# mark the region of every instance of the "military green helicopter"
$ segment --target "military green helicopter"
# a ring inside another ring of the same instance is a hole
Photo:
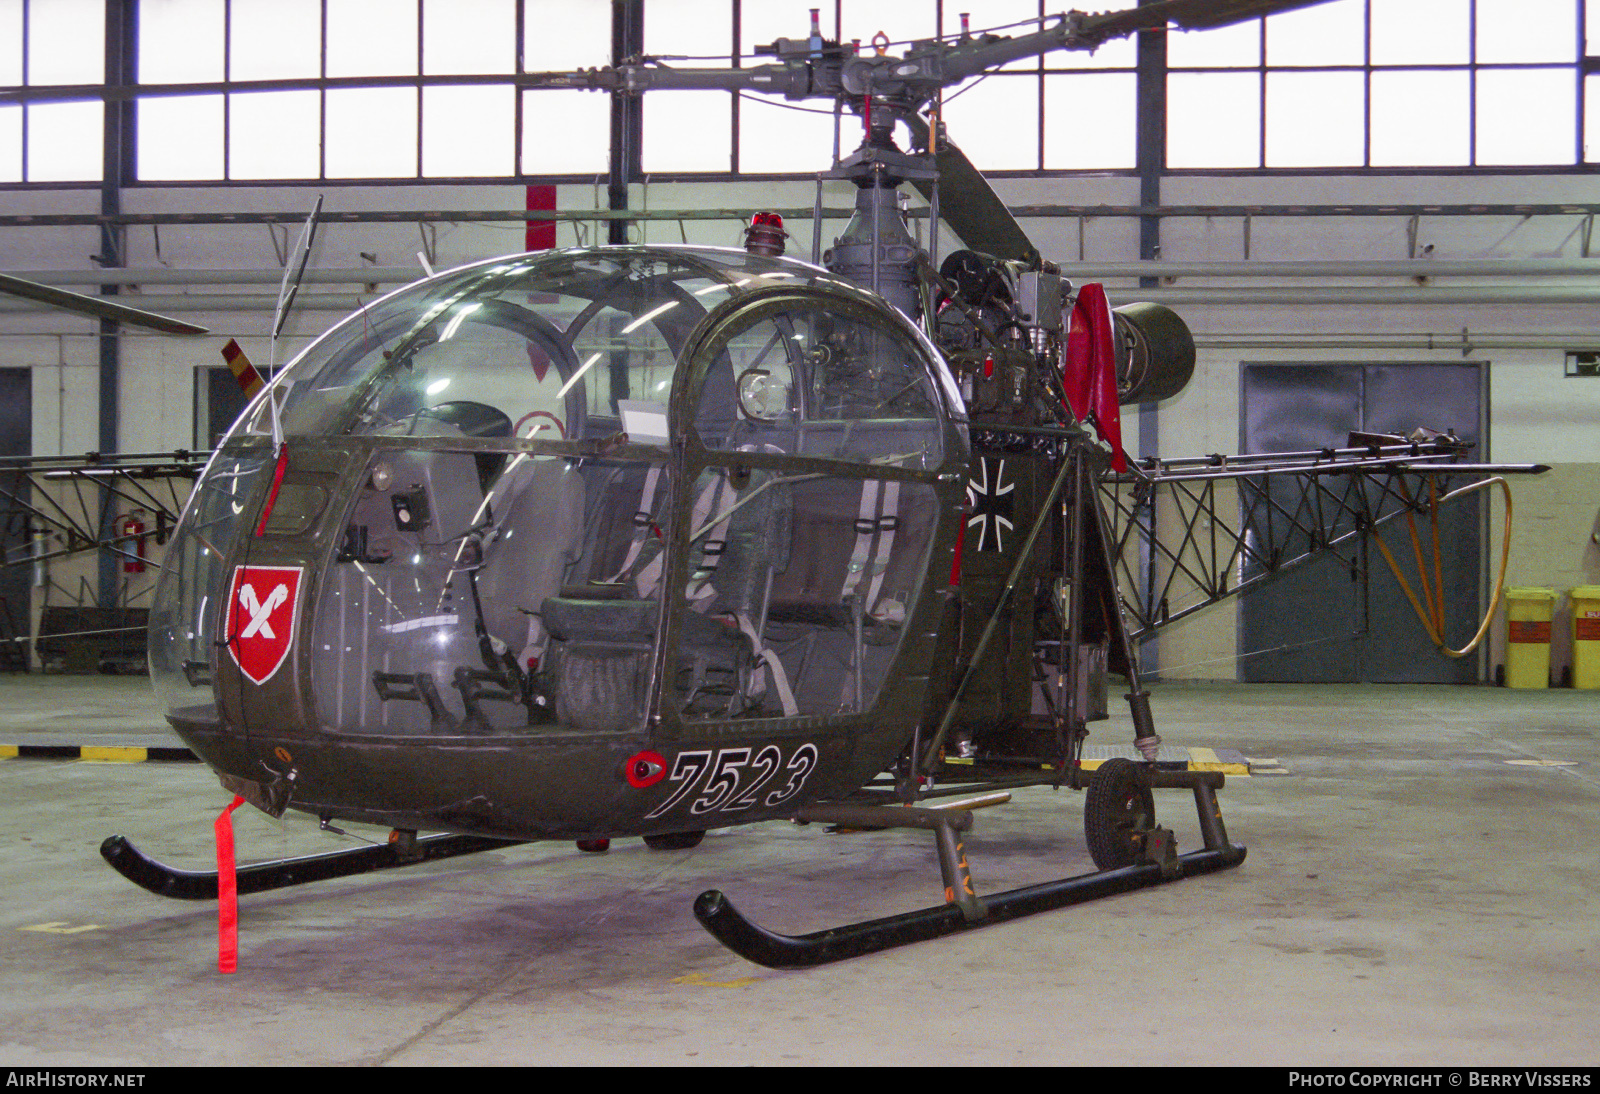
[[[1111,15],[1065,14],[1034,34],[963,34],[873,54],[812,35],[771,45],[772,63],[734,70],[676,70],[646,61],[526,81],[615,92],[711,86],[844,102],[864,116],[864,142],[831,172],[857,185],[856,218],[816,265],[785,256],[782,222],[757,216],[744,250],[686,246],[596,246],[501,257],[428,277],[348,316],[273,378],[211,458],[176,528],[150,618],[151,672],[173,728],[235,794],[276,817],[287,810],[392,827],[390,844],[237,868],[241,894],[535,840],[643,839],[654,848],[694,847],[707,829],[776,819],[933,830],[945,888],[945,905],[793,938],[747,921],[719,891],[701,894],[694,911],[713,935],[750,960],[773,966],[813,965],[1241,863],[1216,801],[1223,775],[1162,767],[1129,604],[1116,579],[1125,550],[1100,489],[1119,474],[1150,484],[1160,469],[1122,469],[1115,408],[1176,395],[1194,368],[1194,342],[1179,317],[1153,304],[1108,311],[1098,291],[1076,289],[1043,259],[927,109],[943,89],[1015,59],[1166,25],[1201,28],[1304,5],[1308,0],[1170,0]],[[975,893],[961,841],[977,807],[1041,784],[1086,789],[1085,832],[1098,871],[1002,894]],[[1453,438],[1391,438],[1271,466],[1308,474],[1487,474]],[[1107,672],[1126,678],[1138,759],[1083,766],[1088,723],[1104,716]],[[101,851],[125,876],[166,897],[216,898],[219,875],[173,870],[113,836]],[[909,232],[897,192],[909,181],[966,245],[938,262]],[[1180,855],[1152,807],[1157,787],[1192,792],[1205,846]]]

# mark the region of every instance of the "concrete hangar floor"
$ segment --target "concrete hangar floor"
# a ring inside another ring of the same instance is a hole
[[[690,903],[703,888],[721,888],[759,923],[794,934],[938,903],[940,882],[931,837],[914,830],[831,836],[819,826],[767,825],[713,832],[697,850],[653,852],[631,839],[597,856],[543,843],[241,898],[240,971],[217,973],[215,906],[174,902],[137,890],[99,861],[98,843],[114,831],[175,866],[208,867],[214,815],[227,800],[208,770],[194,763],[0,760],[0,1065],[463,1064],[1594,1064],[1600,1024],[1595,1004],[1600,778],[1595,695],[1482,688],[1165,684],[1154,703],[1167,742],[1250,756],[1253,777],[1230,777],[1221,797],[1231,838],[1251,848],[1243,867],[812,970],[771,972],[728,953],[693,920]],[[0,677],[0,744],[170,745],[145,681],[124,677]],[[980,893],[1088,871],[1079,793],[1036,790],[980,815],[966,846]],[[241,862],[330,849],[340,841],[298,815],[280,823],[247,808],[236,814]],[[1158,790],[1157,809],[1187,851],[1201,842],[1188,794]],[[1113,718],[1091,740],[1122,743],[1128,728]]]

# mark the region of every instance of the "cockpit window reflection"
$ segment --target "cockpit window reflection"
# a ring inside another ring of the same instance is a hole
[[[624,400],[666,402],[687,336],[716,306],[744,291],[808,280],[813,270],[731,251],[725,260],[701,250],[691,259],[660,248],[601,255],[546,254],[473,266],[401,291],[358,313],[310,348],[241,422],[234,434],[326,435],[330,434],[578,440],[617,433]]]
[[[942,458],[937,398],[927,358],[905,334],[808,301],[775,311],[765,310],[757,318],[736,327],[712,349],[717,354],[704,379],[695,422],[703,444],[721,449],[757,444],[782,453],[927,468],[938,464]]]

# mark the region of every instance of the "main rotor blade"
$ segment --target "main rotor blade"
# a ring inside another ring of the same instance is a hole
[[[944,140],[936,150],[940,216],[969,248],[1003,260],[1034,261],[1039,254],[1015,218],[967,156],[953,143]],[[916,114],[904,118],[916,144],[926,149],[929,135],[926,121]],[[911,183],[926,200],[932,200],[933,180],[917,179]]]
[[[166,333],[195,335],[209,333],[208,329],[151,312],[112,302],[109,298],[85,295],[0,273],[0,292],[20,297],[79,314],[136,325]]]
[[[1086,16],[1081,26],[1085,37],[1100,39],[1114,37],[1146,29],[1153,29],[1171,23],[1185,30],[1214,29],[1254,18],[1324,3],[1328,0],[1163,0],[1129,10]]]

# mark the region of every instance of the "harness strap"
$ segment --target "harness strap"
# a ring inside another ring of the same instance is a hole
[[[765,665],[777,692],[785,717],[792,717],[798,713],[798,707],[784,668],[775,651],[764,647],[750,617],[744,613],[739,613],[735,617],[740,630],[749,640],[759,660]]]
[[[855,525],[856,539],[841,593],[841,600],[849,600],[865,577],[870,574],[863,606],[864,614],[875,617],[899,524],[900,482],[871,479],[864,482]]]
[[[662,474],[663,467],[651,465],[644,482],[638,509],[632,518],[634,529],[629,547],[619,571],[610,579],[612,583],[620,582],[636,563],[652,529],[655,497]]]
[[[872,576],[864,608],[869,616],[877,617],[877,607],[886,575],[899,522],[899,499],[901,484],[895,480],[883,483],[883,503],[877,523],[877,539],[870,566]]]
[[[700,529],[715,513],[715,521],[702,544],[700,566],[690,578],[686,591],[686,597],[692,606],[703,609],[717,592],[710,584],[726,549],[728,529],[738,491],[730,484],[727,472],[714,472],[712,480],[702,491],[696,502],[692,515],[692,529]]]
[[[879,496],[882,483],[875,479],[864,480],[855,523],[856,539],[841,592],[841,600],[848,600],[859,584],[867,566],[876,534]]]

